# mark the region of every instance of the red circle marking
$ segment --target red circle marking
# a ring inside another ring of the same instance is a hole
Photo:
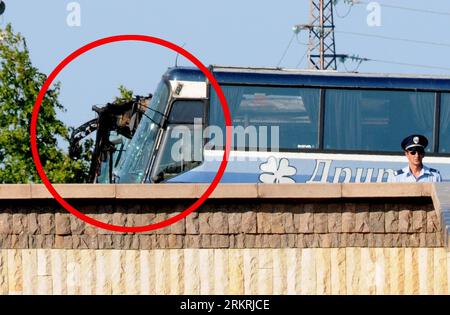
[[[218,83],[212,73],[193,55],[181,47],[168,41],[155,37],[143,35],[118,35],[100,39],[92,42],[78,49],[67,57],[60,63],[56,67],[50,74],[38,94],[32,113],[30,130],[31,146],[32,156],[39,176],[47,189],[56,200],[62,206],[68,211],[82,220],[97,227],[113,231],[122,232],[141,232],[148,231],[165,227],[178,221],[190,214],[203,204],[216,188],[225,170],[230,152],[231,126],[231,121],[230,114],[226,99]],[[121,41],[142,41],[160,45],[170,49],[184,56],[200,69],[212,85],[218,96],[224,113],[226,128],[226,135],[225,150],[218,171],[213,180],[204,193],[191,205],[182,212],[175,216],[163,221],[144,226],[128,227],[109,224],[94,219],[82,213],[69,204],[55,189],[48,179],[41,163],[38,151],[36,137],[36,128],[38,116],[41,104],[46,93],[49,87],[58,74],[71,62],[76,58],[86,52],[94,48],[110,43]]]

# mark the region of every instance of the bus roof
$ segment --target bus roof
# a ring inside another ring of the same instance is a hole
[[[217,81],[222,84],[264,85],[283,86],[302,86],[340,88],[356,88],[414,90],[423,91],[437,91],[450,92],[450,76],[412,75],[399,74],[355,73],[345,73],[334,71],[307,70],[272,68],[249,68],[239,67],[211,66],[210,67]],[[177,67],[168,69],[164,76],[166,79],[173,80],[204,81],[205,77],[199,69],[192,67]]]

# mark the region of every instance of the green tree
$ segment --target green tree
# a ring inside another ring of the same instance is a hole
[[[20,33],[14,34],[11,25],[7,25],[4,29],[0,29],[0,162],[0,183],[19,183],[40,182],[31,154],[29,129],[33,107],[39,91],[47,77],[32,65],[26,41]],[[58,82],[48,90],[41,105],[37,126],[37,139],[39,155],[47,175],[50,181],[59,183],[78,182],[84,182],[88,174],[89,144],[84,147],[84,152],[79,160],[72,160],[58,146],[58,138],[68,140],[68,128],[57,117],[57,111],[64,111],[64,107],[59,103],[58,98],[60,87]]]
[[[118,104],[130,101],[133,99],[133,91],[128,89],[123,85],[120,85],[118,88],[120,95],[114,99],[113,103]]]

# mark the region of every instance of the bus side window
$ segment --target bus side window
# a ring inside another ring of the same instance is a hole
[[[228,102],[231,115],[233,128],[232,145],[233,150],[270,151],[308,149],[318,148],[320,88],[254,86],[231,86],[223,85],[222,89]],[[209,115],[209,126],[219,126],[222,130],[222,134],[225,135],[225,125],[222,108],[216,94],[212,90]],[[214,140],[208,143],[213,148],[220,149],[226,138],[220,139],[209,137]]]
[[[202,136],[202,124],[204,112],[204,102],[199,100],[180,100],[174,102],[169,117],[169,124],[163,140],[152,177],[152,181],[157,182],[165,181],[191,169],[199,165],[202,160],[203,145]]]
[[[444,153],[450,153],[450,93],[445,93],[441,95],[441,99],[440,118],[439,152]]]
[[[432,143],[433,139],[434,105],[434,93],[430,92],[371,90],[330,89],[326,90],[325,108],[324,149],[341,150],[376,151],[401,151],[400,142],[406,135],[415,133],[424,134]]]

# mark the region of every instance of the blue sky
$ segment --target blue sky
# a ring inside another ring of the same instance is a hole
[[[102,37],[121,34],[144,34],[163,38],[185,47],[206,65],[213,64],[243,66],[262,66],[273,67],[277,65],[292,36],[292,25],[308,23],[309,9],[309,0],[232,0],[224,1],[202,0],[174,0],[170,1],[132,0],[125,1],[109,0],[79,0],[81,11],[81,27],[69,27],[65,21],[69,12],[65,7],[72,1],[58,0],[4,0],[7,7],[4,16],[0,17],[0,27],[12,22],[15,31],[19,31],[26,37],[34,65],[47,74],[66,56],[84,44]],[[344,20],[335,15],[337,52],[358,55],[362,57],[441,67],[448,69],[433,69],[369,62],[363,63],[359,68],[360,72],[439,74],[450,75],[449,47],[436,46],[356,36],[338,32],[355,32],[450,44],[450,39],[446,30],[450,29],[450,15],[427,14],[384,7],[381,8],[381,27],[370,27],[366,20],[369,13],[364,5],[356,5]],[[120,83],[131,89],[137,94],[145,95],[153,91],[162,74],[169,67],[174,65],[175,53],[164,48],[144,43],[124,42],[100,47],[79,58],[63,70],[58,78],[62,85],[60,99],[68,111],[58,115],[67,125],[76,126],[94,117],[91,107],[95,104],[103,104],[113,99]],[[379,3],[446,12],[450,12],[450,0],[384,0]],[[295,68],[307,48],[294,40],[280,66],[288,68]],[[344,15],[349,7],[341,1],[336,8],[338,15]],[[307,33],[299,33],[300,42],[307,42]],[[187,60],[180,58],[178,64],[189,65]],[[306,68],[306,57],[299,67]],[[355,64],[348,64],[347,69],[354,69]],[[346,71],[341,65],[338,70]]]

